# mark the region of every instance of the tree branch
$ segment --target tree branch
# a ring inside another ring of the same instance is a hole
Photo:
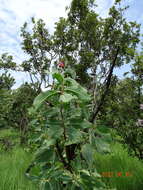
[[[93,114],[90,120],[90,122],[92,122],[93,123],[101,108],[104,102],[105,98],[108,93],[111,82],[111,80],[114,68],[116,64],[116,62],[120,48],[118,46],[116,54],[110,69],[108,76],[106,81],[107,81],[105,85],[105,89],[104,87],[105,90],[101,97],[99,105],[98,105]]]

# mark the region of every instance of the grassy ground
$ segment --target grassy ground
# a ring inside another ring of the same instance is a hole
[[[5,146],[2,145],[2,143],[0,143],[0,190],[36,190],[36,186],[29,181],[24,175],[24,173],[29,164],[32,159],[32,155],[31,155],[28,153],[21,147],[16,146],[11,150],[12,147],[10,147],[6,152],[5,150]],[[17,132],[11,129],[7,129],[3,130],[0,130],[0,139],[5,138],[9,140],[11,144],[17,144],[19,141]]]
[[[128,155],[127,150],[120,144],[115,144],[113,145],[112,146],[112,153],[107,155],[103,155],[97,154],[95,158],[96,160],[96,167],[99,173],[103,176],[103,179],[110,187],[115,188],[116,186],[117,190],[142,190],[143,188],[143,163],[136,158],[134,158]],[[108,173],[111,172],[113,173]]]
[[[17,148],[19,147],[16,148],[10,152],[6,153],[2,153],[0,156],[0,190],[36,190],[36,188],[24,175],[24,173],[30,162],[32,158],[32,156],[27,153],[21,148]]]
[[[103,180],[112,188],[117,188],[117,190],[142,190],[143,188],[143,163],[136,158],[134,158],[128,155],[127,151],[121,144],[117,143],[112,145],[112,153],[106,155],[96,154],[95,158],[97,171],[103,175]],[[15,148],[6,152],[2,150],[0,152],[0,190],[38,190],[38,188],[30,181],[24,176],[24,173],[31,161],[33,156],[29,153],[25,151],[22,147],[18,147],[16,146]],[[18,135],[14,132],[10,130],[2,130],[4,131],[0,131],[0,138],[7,136],[9,136],[15,142],[17,142],[16,136]],[[126,176],[127,172],[132,175],[133,176]],[[112,174],[114,176],[109,176]],[[109,173],[109,172],[113,172],[114,173]]]

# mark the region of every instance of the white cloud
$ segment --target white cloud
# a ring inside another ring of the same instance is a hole
[[[71,0],[60,0],[62,1],[54,0],[4,0],[0,0],[0,42],[1,46],[0,50],[0,54],[7,52],[12,55],[13,55],[15,61],[20,63],[23,59],[24,60],[25,56],[20,46],[21,39],[20,36],[20,28],[24,23],[25,21],[29,21],[30,17],[34,16],[34,17],[38,18],[42,18],[46,23],[51,33],[52,32],[54,27],[54,23],[58,20],[59,17],[65,17],[66,15],[65,10],[65,6],[69,5],[70,1]],[[27,76],[27,75],[22,74],[22,73],[18,75],[13,73],[16,79],[18,85],[19,81],[23,82]]]
[[[42,18],[46,23],[48,27],[51,32],[54,30],[54,24],[59,18],[60,17],[64,17],[66,16],[65,7],[70,4],[71,0],[60,0],[62,1],[56,0],[5,0],[0,0],[0,42],[3,44],[7,44],[7,46],[5,46],[10,53],[13,48],[13,46],[16,51],[18,47],[19,49],[20,39],[20,28],[23,24],[26,20],[27,21],[33,16],[37,18]],[[112,4],[114,0],[97,0],[98,8],[96,9],[101,15],[102,16],[106,16],[108,12],[108,9]],[[1,47],[0,52],[1,53],[6,50]],[[16,47],[14,43],[18,45]]]
[[[69,4],[71,0],[63,0],[59,2],[58,0],[30,0],[0,0],[0,28],[0,42],[2,43],[6,43],[7,45],[7,49],[11,54],[11,49],[14,42],[18,44],[20,43],[20,28],[23,24],[24,22],[29,20],[31,16],[35,16],[37,18],[42,18],[47,24],[48,28],[52,31],[53,31],[55,21],[57,21],[60,16],[65,16],[65,6]],[[1,46],[0,53],[4,52]]]
[[[54,32],[54,24],[57,20],[58,22],[59,17],[64,17],[66,16],[65,7],[70,5],[71,0],[0,0],[0,43],[1,45],[0,50],[0,54],[7,52],[12,55],[14,56],[15,61],[20,63],[25,57],[24,53],[21,49],[20,44],[21,40],[20,35],[20,28],[24,23],[25,21],[29,21],[30,17],[41,18],[44,20],[48,27],[50,32]],[[108,8],[113,4],[114,0],[96,0],[97,5],[100,5],[96,9],[96,10],[102,17],[106,17],[108,13]],[[15,77],[19,82],[21,77],[21,81],[25,80],[26,75],[19,74],[21,75]]]

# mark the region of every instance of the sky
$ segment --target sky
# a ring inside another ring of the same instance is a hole
[[[37,18],[42,18],[45,22],[51,34],[54,30],[54,23],[58,21],[59,17],[66,17],[65,7],[70,5],[71,0],[0,0],[0,54],[7,52],[11,55],[13,55],[14,59],[17,63],[21,63],[26,57],[21,48],[20,44],[22,40],[20,36],[20,27],[26,22],[30,22],[30,18],[33,17]],[[122,0],[125,5],[129,5],[130,7],[127,12],[125,16],[130,21],[136,21],[143,24],[143,0]],[[109,8],[114,4],[114,0],[96,0],[97,7],[96,10],[101,17],[107,17]],[[16,84],[15,87],[19,86],[20,84],[24,82],[28,79],[28,75],[22,73],[18,74],[13,73],[16,80]],[[119,76],[122,76],[123,72],[129,70],[129,65],[125,65],[120,71],[117,71]],[[142,30],[143,32],[143,25]]]

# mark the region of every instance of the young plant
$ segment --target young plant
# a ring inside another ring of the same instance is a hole
[[[52,75],[53,76],[54,84],[51,89],[38,95],[35,99],[31,110],[34,114],[34,112],[41,108],[42,104],[45,104],[47,107],[47,119],[43,130],[43,134],[38,137],[43,139],[42,144],[35,156],[35,160],[33,162],[26,171],[26,175],[30,178],[39,182],[41,190],[87,190],[107,189],[107,188],[100,178],[101,177],[97,172],[95,167],[95,163],[94,159],[96,151],[103,152],[108,152],[110,151],[108,143],[106,141],[110,139],[110,134],[104,134],[101,129],[97,129],[93,123],[89,122],[90,118],[90,106],[91,96],[88,94],[86,89],[85,89],[74,80],[67,75],[61,74],[56,70]],[[31,168],[36,165],[39,165],[41,169],[38,176],[30,176],[30,172]]]

